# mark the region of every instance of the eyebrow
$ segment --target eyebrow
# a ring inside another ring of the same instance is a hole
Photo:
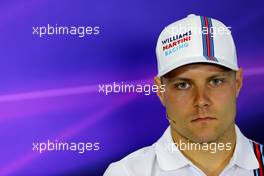
[[[230,75],[228,74],[232,73],[232,70],[228,71],[222,72],[219,73],[216,73],[212,75],[205,79],[210,80],[218,77],[225,76]],[[191,81],[192,79],[184,77],[178,76],[174,76],[176,77],[168,78],[164,78],[168,80],[168,82],[181,81]]]

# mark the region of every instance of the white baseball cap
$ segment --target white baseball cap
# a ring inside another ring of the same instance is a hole
[[[199,16],[191,14],[185,18],[175,22],[169,25],[163,30],[159,36],[156,47],[156,53],[158,65],[158,77],[162,76],[171,71],[179,67],[187,64],[196,63],[210,63],[220,65],[231,69],[236,71],[239,69],[237,62],[236,50],[234,42],[231,34],[230,27],[226,27],[223,23],[215,19],[203,16]]]

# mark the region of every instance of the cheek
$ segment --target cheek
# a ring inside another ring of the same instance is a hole
[[[230,84],[232,85],[227,85],[218,90],[216,90],[215,94],[214,92],[214,97],[218,97],[216,98],[220,100],[219,101],[228,103],[229,102],[235,99],[236,99],[236,91],[235,84]]]
[[[180,114],[185,114],[190,111],[190,103],[189,103],[191,100],[192,99],[190,94],[186,92],[179,92],[181,93],[174,91],[167,91],[165,94],[165,105],[168,112],[169,113],[174,113],[171,115],[175,116],[174,115],[176,116]]]
[[[182,103],[184,102],[189,99],[190,99],[190,96],[189,95],[185,93],[181,93],[174,91],[167,91],[165,94],[165,101],[168,106],[171,105],[183,106],[186,103]]]
[[[233,86],[229,87],[225,88],[227,89],[222,89],[221,92],[215,92],[213,98],[214,96],[213,102],[213,106],[216,107],[221,114],[221,116],[227,117],[231,117],[234,115],[236,107],[236,94],[235,90]]]

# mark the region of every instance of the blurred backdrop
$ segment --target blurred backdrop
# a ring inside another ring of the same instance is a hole
[[[179,1],[167,0],[160,1],[140,0],[127,1],[119,0],[98,1],[82,0],[55,1],[49,0],[0,0],[0,7],[0,175],[79,175],[98,176],[102,175],[109,164],[122,158],[133,151],[144,146],[150,145],[160,137],[168,125],[165,117],[164,110],[155,94],[148,95],[140,94],[113,94],[105,95],[98,92],[98,84],[110,84],[114,82],[153,83],[152,79],[157,73],[157,67],[155,55],[155,47],[157,38],[162,29],[171,22],[185,17],[189,14],[196,14],[216,18],[231,27],[237,49],[239,64],[245,71],[244,85],[238,101],[237,123],[245,135],[259,142],[264,143],[263,127],[264,115],[263,101],[264,97],[264,61],[263,40],[264,14],[263,1],[236,1],[224,0],[220,1],[198,0]],[[70,142],[100,142],[100,150],[81,153],[69,151],[51,151],[40,154],[32,150],[32,142],[44,142],[49,139]],[[54,35],[39,37],[32,34],[34,26],[48,26],[46,24],[68,26],[100,26],[100,35],[91,35],[80,38],[76,36]]]

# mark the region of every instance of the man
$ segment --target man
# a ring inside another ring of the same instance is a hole
[[[105,172],[104,176],[195,176],[235,176],[263,176],[263,146],[247,138],[243,135],[235,124],[236,108],[236,101],[243,83],[243,70],[237,66],[236,50],[230,30],[220,21],[206,17],[191,15],[181,20],[175,22],[166,27],[161,33],[157,42],[156,51],[158,63],[158,75],[154,79],[156,85],[160,88],[157,94],[162,104],[166,109],[166,115],[170,125],[160,139],[151,146],[139,150],[131,154],[119,161],[111,164]],[[166,87],[163,92],[162,86]]]

